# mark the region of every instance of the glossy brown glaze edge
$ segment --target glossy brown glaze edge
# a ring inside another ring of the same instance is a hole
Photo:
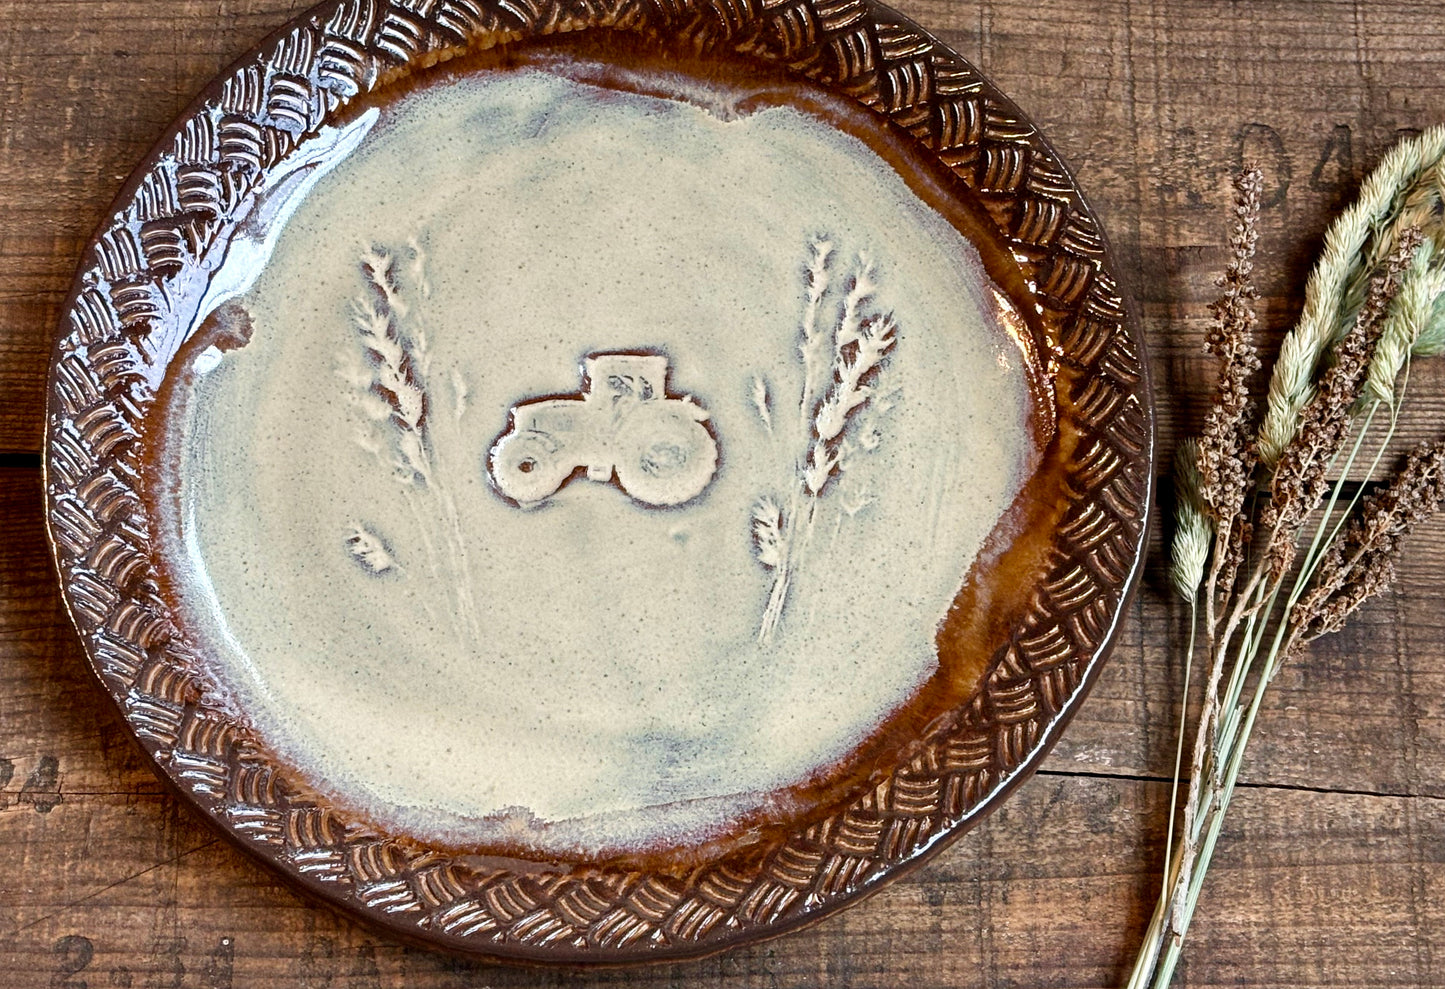
[[[145,340],[146,318],[124,321],[106,299],[93,309],[102,240],[125,226],[140,274],[153,268],[124,213],[98,234],[69,303],[52,367],[46,464],[49,529],[69,608],[96,669],[144,746],[185,794],[243,844],[311,891],[405,937],[488,957],[563,962],[658,960],[708,953],[734,942],[791,929],[866,893],[963,829],[1034,764],[1093,678],[1136,576],[1150,498],[1153,430],[1140,341],[1128,325],[1096,223],[1056,158],[1013,107],[959,58],[890,10],[858,3],[823,9],[799,3],[766,11],[702,4],[662,10],[633,4],[505,7],[444,0],[424,16],[400,5],[352,2],[326,5],[281,32],[196,102],[203,113],[247,72],[261,88],[308,59],[314,86],[317,48],[339,39],[359,67],[351,85],[383,78],[386,65],[456,46],[462,21],[495,39],[651,18],[777,61],[878,108],[901,126],[965,137],[936,153],[958,173],[968,172],[1013,244],[1040,248],[1030,262],[1047,303],[1061,315],[1058,360],[1090,380],[1079,405],[1096,429],[1078,467],[1082,487],[1108,507],[1102,522],[1081,496],[1082,513],[1064,520],[1061,546],[1083,546],[1087,573],[1065,559],[1040,590],[1054,617],[1073,616],[1081,643],[1021,634],[1000,656],[978,698],[961,715],[947,752],[932,767],[917,760],[834,821],[815,827],[734,874],[721,864],[676,883],[636,874],[538,878],[442,862],[325,818],[325,812],[258,784],[234,727],[209,722],[179,664],[167,666],[164,622],[131,624],[130,658],[109,652],[99,630],[117,617],[103,609],[124,547],[127,505],[103,498],[126,424],[120,409],[137,401],[114,351],[91,353],[119,342],[121,360],[139,356],[126,334]],[[174,130],[129,185],[120,204],[166,167]],[[935,72],[947,75],[956,119],[930,122],[930,109],[943,99]],[[919,770],[952,795],[929,804],[909,770]],[[97,452],[101,471],[76,477],[77,461]],[[1017,686],[1031,678],[1035,700],[1021,706]],[[226,784],[263,803],[225,799]],[[336,858],[323,879],[316,856]],[[156,257],[170,260],[164,237]],[[314,852],[307,870],[296,855]],[[61,365],[81,353],[89,363]]]

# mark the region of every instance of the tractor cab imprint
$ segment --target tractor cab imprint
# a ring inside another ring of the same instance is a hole
[[[718,453],[716,442],[704,424],[709,414],[690,398],[666,398],[665,386],[669,360],[663,355],[593,354],[584,360],[584,389],[578,396],[521,402],[512,408],[510,428],[495,441],[487,459],[492,482],[502,494],[524,508],[539,505],[556,492],[579,467],[585,467],[587,479],[606,483],[615,473],[620,487],[637,502],[654,506],[674,506],[693,499],[705,489],[715,473]]]

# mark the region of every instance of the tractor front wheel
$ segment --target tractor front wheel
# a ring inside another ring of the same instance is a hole
[[[557,443],[544,435],[532,432],[510,433],[497,442],[490,454],[491,475],[498,490],[507,497],[524,506],[540,503],[556,492],[575,466],[567,463]]]

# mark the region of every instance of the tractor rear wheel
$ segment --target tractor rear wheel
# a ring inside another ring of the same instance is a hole
[[[716,470],[718,455],[716,441],[704,426],[689,415],[652,415],[639,413],[624,426],[615,448],[618,452],[616,471],[621,486],[637,501],[656,506],[669,506],[681,504],[699,495],[707,486]]]

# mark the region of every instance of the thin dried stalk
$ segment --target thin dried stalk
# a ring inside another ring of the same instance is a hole
[[[1221,391],[1197,450],[1182,446],[1173,584],[1194,606],[1202,595],[1209,613],[1205,626],[1211,661],[1195,742],[1184,824],[1165,871],[1166,887],[1136,961],[1129,987],[1164,989],[1171,981],[1266,689],[1281,665],[1316,637],[1339,629],[1360,604],[1389,585],[1403,536],[1445,501],[1445,442],[1417,450],[1384,493],[1343,510],[1350,523],[1332,521],[1345,482],[1382,404],[1398,405],[1405,389],[1395,381],[1412,357],[1445,349],[1445,260],[1435,247],[1445,241],[1442,223],[1445,129],[1436,129],[1394,150],[1366,184],[1360,200],[1333,226],[1308,288],[1305,309],[1276,361],[1258,443],[1260,462],[1240,435],[1249,418],[1248,378],[1252,355],[1246,338],[1253,321],[1248,277],[1253,255],[1251,181],[1248,174],[1239,182],[1231,265],[1221,281],[1225,296],[1215,306],[1209,349],[1221,358]],[[1302,525],[1313,516],[1321,520],[1294,574]],[[1215,527],[1207,568],[1200,561],[1200,542],[1208,544],[1206,522]],[[1262,546],[1250,546],[1255,528],[1268,534]],[[1267,481],[1268,499],[1250,498]],[[1219,691],[1227,669],[1228,689]]]
[[[1198,484],[1187,497],[1197,500],[1215,532],[1212,553],[1203,588],[1206,639],[1212,659],[1206,681],[1192,757],[1189,794],[1185,812],[1185,835],[1178,871],[1180,884],[1187,886],[1198,849],[1187,837],[1193,831],[1208,767],[1208,740],[1217,730],[1221,710],[1220,697],[1230,638],[1230,625],[1221,630],[1219,615],[1223,612],[1252,539],[1253,525],[1242,509],[1252,487],[1257,458],[1251,436],[1253,408],[1247,380],[1261,366],[1250,336],[1256,323],[1252,277],[1263,176],[1257,168],[1249,167],[1236,178],[1230,261],[1219,281],[1223,295],[1210,307],[1213,318],[1205,349],[1220,359],[1218,396],[1196,445]]]

